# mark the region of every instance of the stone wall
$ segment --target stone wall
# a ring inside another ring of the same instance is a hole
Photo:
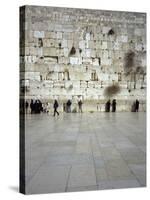
[[[27,100],[36,99],[40,99],[44,102],[48,102],[52,103],[55,98],[59,101],[63,112],[63,105],[68,99],[72,99],[74,108],[77,107],[77,103],[78,99],[82,99],[84,103],[83,108],[84,111],[103,111],[105,102],[110,98],[117,98],[117,111],[129,111],[134,100],[139,99],[141,104],[140,109],[145,111],[146,93],[146,13],[123,12],[82,9],[60,8],[32,6],[25,6],[25,21],[23,22],[23,28],[20,32],[20,75],[21,95],[24,91]],[[108,86],[118,84],[120,88],[120,92],[110,96],[105,96],[105,91]],[[25,42],[21,39],[25,37]],[[125,61],[129,58],[129,62]]]

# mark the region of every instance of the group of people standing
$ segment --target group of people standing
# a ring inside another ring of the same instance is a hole
[[[43,112],[47,113],[49,112],[45,107],[44,109],[44,104],[42,104],[42,103],[39,99],[35,100],[31,99],[30,105],[29,105],[28,101],[25,101],[25,109],[27,114],[28,112],[28,108],[30,107],[31,113],[32,114],[40,113]],[[109,99],[105,104],[105,112],[111,112],[109,111],[116,112],[116,107],[117,103],[115,98],[114,100],[113,98],[112,103]],[[71,109],[71,107],[72,103],[70,99],[64,104],[64,111],[68,113],[74,112]],[[133,102],[131,110],[133,112],[138,112],[139,110],[139,101],[137,98],[136,101]],[[53,106],[54,111],[53,116],[57,115],[55,114],[59,115],[59,113],[57,109],[58,109],[59,105],[58,101],[55,98],[53,105]],[[82,108],[82,104],[83,104],[82,100],[79,100],[78,103],[78,112],[81,113],[83,112]],[[48,105],[48,104],[49,103],[45,104]]]
[[[71,107],[72,103],[70,99],[66,102],[64,110],[68,113],[71,113]],[[58,101],[55,99],[53,106],[54,110],[54,112],[53,116],[57,115],[55,114],[59,115],[59,112],[57,110],[59,106]],[[78,110],[81,114],[83,112],[82,109],[82,104],[83,104],[81,100],[79,100],[78,103]]]
[[[117,105],[116,100],[117,99],[113,99],[112,102],[112,104],[110,100],[107,101],[105,105],[105,112],[110,112],[111,106],[112,108],[112,112],[116,112],[116,103]],[[133,102],[131,109],[132,112],[138,112],[139,110],[139,101],[137,98],[136,101]]]
[[[112,102],[112,104],[110,100],[107,101],[105,105],[105,112],[110,112],[110,108],[112,107],[112,112],[116,112],[116,106],[117,102],[116,104],[116,99],[113,99]]]
[[[35,100],[35,102],[32,98],[31,101],[30,105],[31,113],[32,114],[39,113],[43,112],[42,102],[39,100]],[[25,108],[28,109],[28,106]],[[27,102],[26,103],[27,105]]]

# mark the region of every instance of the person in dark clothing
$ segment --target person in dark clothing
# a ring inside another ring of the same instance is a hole
[[[37,100],[35,100],[34,105],[34,113],[37,114],[38,112],[38,104]]]
[[[66,104],[67,106],[67,113],[71,113],[71,104],[72,104],[70,100],[68,100]]]
[[[33,114],[35,110],[34,109],[34,103],[32,98],[31,101],[30,105],[31,113],[32,114]]]
[[[39,114],[41,112],[43,112],[42,102],[39,100],[38,101],[38,110]]]
[[[110,100],[108,100],[105,105],[105,112],[110,112],[110,108],[111,104]]]
[[[57,112],[58,105],[59,107],[57,100],[55,100],[53,105],[54,111],[54,115],[52,116],[55,116],[56,112],[58,116],[59,114],[58,110]]]
[[[27,100],[25,103],[26,114],[28,111],[28,107],[29,105]]]
[[[135,107],[135,112],[138,112],[139,110],[139,102],[136,98]]]
[[[136,112],[136,102],[134,101],[131,107],[131,112]]]
[[[116,99],[113,99],[112,104],[112,112],[116,112]]]
[[[82,104],[83,104],[81,100],[80,99],[78,103],[79,111],[80,112],[82,113]]]

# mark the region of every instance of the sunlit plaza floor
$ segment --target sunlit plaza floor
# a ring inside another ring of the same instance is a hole
[[[65,113],[55,117],[49,114],[27,114],[26,117],[25,133],[26,143],[26,193],[37,193],[60,192],[74,191],[95,190],[119,188],[123,188],[142,187],[146,185],[146,113],[143,112],[135,113],[126,112],[122,113],[99,113]]]

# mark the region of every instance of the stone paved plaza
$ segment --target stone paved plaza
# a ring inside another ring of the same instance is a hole
[[[146,113],[131,113],[127,112],[121,113],[104,113],[68,113],[60,114],[60,116],[55,118],[49,114],[26,115],[26,193],[29,194],[39,193],[58,192],[83,191],[122,188],[142,187],[146,185]]]

